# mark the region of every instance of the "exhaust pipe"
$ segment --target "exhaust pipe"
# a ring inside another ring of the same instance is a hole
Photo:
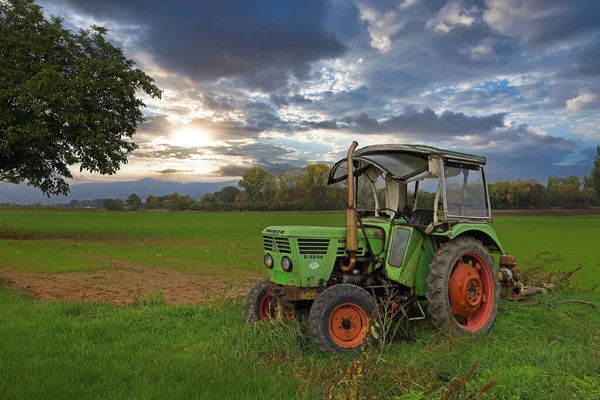
[[[347,180],[348,178],[348,206],[346,210],[346,248],[348,255],[348,262],[340,266],[340,269],[344,272],[348,272],[354,269],[356,261],[356,253],[358,249],[358,241],[357,232],[358,228],[357,215],[355,204],[355,193],[353,168],[353,152],[359,144],[354,140],[348,151],[347,159],[348,171]]]

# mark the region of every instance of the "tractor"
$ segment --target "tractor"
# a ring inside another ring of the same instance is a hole
[[[485,172],[486,158],[422,145],[373,145],[356,150],[358,144],[353,142],[346,157],[331,167],[328,184],[342,186],[347,182],[348,205],[345,214],[345,227],[289,226],[270,226],[263,230],[264,261],[269,278],[259,282],[250,290],[246,299],[245,313],[248,323],[294,317],[302,310],[307,310],[310,336],[319,349],[341,353],[360,350],[369,340],[375,340],[374,327],[380,305],[385,296],[394,312],[410,320],[429,317],[435,328],[458,335],[484,334],[490,330],[496,316],[500,294],[510,298],[519,296],[519,270],[514,257],[505,253],[497,234],[489,224],[492,218]],[[357,207],[358,198],[364,199],[367,190],[369,207]],[[431,200],[427,207],[422,206],[427,195]],[[420,305],[423,300],[427,301],[426,312]]]

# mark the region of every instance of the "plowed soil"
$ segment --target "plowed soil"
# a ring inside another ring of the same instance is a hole
[[[231,278],[204,275],[159,268],[125,267],[87,272],[74,272],[55,274],[32,273],[0,267],[0,281],[22,290],[38,299],[99,302],[106,302],[122,305],[134,304],[148,298],[157,290],[161,292],[164,300],[170,304],[193,304],[214,299],[232,299],[246,296],[247,292],[262,276],[247,273]]]

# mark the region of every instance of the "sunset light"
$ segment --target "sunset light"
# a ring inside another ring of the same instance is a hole
[[[212,140],[211,136],[205,132],[198,129],[190,128],[184,128],[177,131],[170,137],[169,143],[174,146],[185,147],[199,147],[206,146],[210,144]]]

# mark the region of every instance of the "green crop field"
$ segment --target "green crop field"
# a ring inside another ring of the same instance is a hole
[[[402,324],[392,342],[354,357],[340,357],[317,352],[308,339],[304,320],[247,326],[243,320],[243,300],[229,300],[217,296],[199,304],[168,305],[158,290],[127,307],[104,303],[37,300],[10,286],[26,288],[19,280],[40,276],[40,293],[50,284],[73,274],[93,279],[128,268],[141,268],[145,272],[156,270],[207,277],[259,277],[263,272],[261,230],[268,225],[280,224],[343,225],[343,213],[250,213],[76,212],[0,210],[0,276],[9,276],[0,287],[0,399],[61,398],[205,398],[209,399],[260,398],[376,398],[427,399],[431,398],[584,399],[600,398],[600,313],[589,304],[600,305],[600,294],[588,290],[600,282],[600,262],[597,256],[600,216],[496,217],[494,224],[506,250],[514,254],[525,268],[541,253],[548,252],[562,259],[547,268],[566,271],[582,266],[574,281],[583,289],[539,297],[531,304],[502,302],[495,325],[488,336],[473,338],[451,338],[426,323]],[[589,303],[572,303],[564,300],[581,300]]]

